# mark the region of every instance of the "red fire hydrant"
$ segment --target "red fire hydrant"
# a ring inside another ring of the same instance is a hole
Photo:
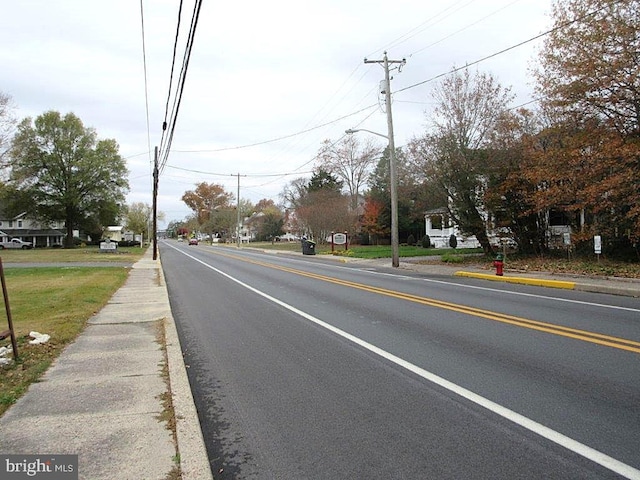
[[[499,276],[503,276],[503,269],[504,265],[503,256],[502,254],[497,254],[496,258],[493,263],[495,268],[496,268],[496,275]]]

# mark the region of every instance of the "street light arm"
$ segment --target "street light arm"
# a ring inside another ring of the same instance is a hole
[[[365,129],[348,129],[344,132],[347,134],[351,134],[362,131],[370,133],[375,135],[380,136],[388,140],[389,140],[389,136],[380,133]]]

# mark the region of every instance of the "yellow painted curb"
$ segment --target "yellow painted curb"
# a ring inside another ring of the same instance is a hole
[[[530,285],[573,290],[575,287],[575,282],[554,280],[540,279],[520,277],[516,277],[500,276],[488,274],[460,271],[459,271],[454,275],[464,277],[484,279],[487,280]]]

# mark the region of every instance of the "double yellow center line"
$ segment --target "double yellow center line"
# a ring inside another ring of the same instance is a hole
[[[563,326],[490,311],[473,307],[456,304],[420,296],[363,284],[278,265],[225,253],[216,252],[216,254],[261,266],[330,283],[416,303],[483,318],[490,320],[574,339],[636,353],[640,353],[640,342]]]

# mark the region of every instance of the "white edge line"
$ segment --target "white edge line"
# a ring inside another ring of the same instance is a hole
[[[359,338],[321,320],[249,285],[173,246],[167,245],[179,252],[243,287],[284,308],[381,357],[421,377],[494,413],[575,453],[631,480],[640,480],[640,470],[628,465],[524,416],[426,370],[411,363]]]

